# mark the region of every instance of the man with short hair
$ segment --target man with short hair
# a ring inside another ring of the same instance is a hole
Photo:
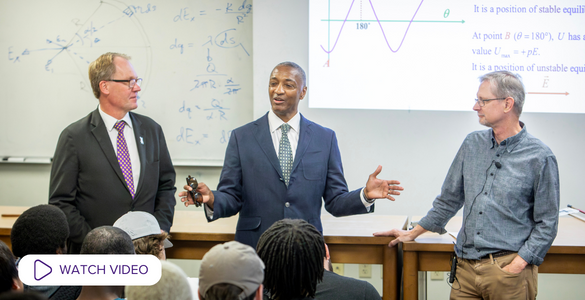
[[[557,233],[560,192],[558,168],[556,158],[550,149],[542,142],[528,133],[525,124],[519,121],[525,96],[524,87],[519,76],[507,71],[498,71],[481,76],[476,102],[473,108],[478,114],[479,122],[491,129],[471,133],[466,138],[450,168],[440,194],[433,203],[433,207],[411,232],[397,229],[373,234],[377,236],[396,236],[390,246],[406,241],[410,241],[427,231],[446,233],[445,224],[464,206],[462,227],[458,234],[455,252],[457,256],[456,281],[452,286],[450,299],[535,299],[537,290],[537,279],[538,267],[542,262]]]
[[[121,216],[129,211],[145,211],[154,215],[162,229],[168,233],[172,224],[175,202],[175,173],[166,144],[162,128],[150,118],[130,112],[138,107],[137,100],[141,82],[127,56],[119,53],[105,53],[89,65],[89,75],[94,95],[99,101],[98,108],[82,119],[70,125],[61,133],[54,155],[50,179],[49,203],[57,206],[63,210],[67,217],[70,230],[69,253],[78,253],[85,236],[91,229],[104,225],[111,225]]]
[[[324,271],[323,260],[326,255],[324,239],[320,232],[312,225],[302,219],[284,219],[276,222],[262,234],[258,243],[257,250],[258,255],[264,263],[266,268],[264,286],[271,299],[281,300],[304,299],[314,299],[318,282],[322,281]]]
[[[84,240],[81,249],[81,254],[135,254],[134,246],[130,237],[125,231],[119,228],[111,226],[100,226],[90,231]],[[123,296],[125,286],[83,286],[81,292],[77,300],[120,300]]]
[[[69,229],[66,216],[60,209],[52,205],[45,204],[32,207],[23,212],[17,219],[13,225],[11,232],[11,242],[14,255],[19,259],[30,254],[67,254],[67,241],[69,234]],[[24,290],[30,290],[38,292],[50,299],[76,299],[81,290],[81,286],[32,286],[24,285]]]
[[[336,217],[373,212],[375,199],[383,198],[394,200],[393,195],[399,195],[402,188],[397,180],[384,180],[376,178],[382,169],[381,165],[369,177],[364,188],[349,192],[344,176],[340,153],[335,132],[308,120],[298,112],[298,104],[306,95],[307,89],[305,71],[294,62],[284,62],[277,65],[271,72],[268,88],[271,110],[261,118],[232,131],[226,151],[225,160],[217,190],[212,192],[204,183],[200,183],[196,191],[201,194],[208,221],[239,214],[235,240],[255,247],[261,234],[275,222],[285,218],[297,218],[306,220],[322,232],[321,209],[323,202],[327,211]],[[186,205],[195,203],[190,193],[184,191],[178,194]],[[191,192],[192,188],[186,185],[185,189]]]
[[[201,262],[199,277],[199,283],[198,296],[200,300],[261,300],[263,296],[264,264],[252,247],[235,241],[225,243],[217,245],[210,249],[204,256]]]
[[[123,230],[129,234],[133,242],[135,248],[136,254],[151,254],[157,257],[161,260],[166,260],[166,255],[165,248],[169,248],[173,246],[171,242],[167,239],[171,236],[168,233],[161,230],[157,221],[153,216],[147,212],[139,211],[132,211],[123,215],[112,225]]]

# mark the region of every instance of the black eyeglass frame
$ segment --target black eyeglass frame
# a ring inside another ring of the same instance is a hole
[[[127,82],[130,89],[134,88],[134,87],[137,83],[139,87],[140,86],[143,80],[142,78],[138,78],[134,79],[122,80],[117,80],[113,79],[105,80],[106,81],[119,82],[119,83],[123,82]]]
[[[477,102],[478,103],[480,107],[484,107],[485,106],[485,102],[495,100],[504,100],[508,98],[506,97],[502,98],[498,98],[488,99],[477,99],[476,97],[475,102]],[[483,102],[478,102],[481,101]]]

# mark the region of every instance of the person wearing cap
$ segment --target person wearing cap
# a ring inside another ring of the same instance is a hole
[[[166,260],[166,255],[165,248],[169,248],[174,245],[169,241],[170,235],[166,232],[161,230],[159,224],[154,216],[147,212],[141,211],[131,211],[120,217],[113,225],[113,226],[121,229],[128,233],[132,240],[135,248],[136,254],[151,254],[157,257],[161,260]]]
[[[263,296],[264,264],[253,248],[247,245],[234,241],[216,245],[205,254],[201,262],[199,277],[199,286],[198,295],[200,300],[217,300],[221,299],[230,300],[261,300]]]
[[[167,261],[161,261],[161,278],[156,284],[149,286],[125,286],[125,292],[126,300],[159,300],[163,299],[168,300],[193,300],[193,293],[190,285],[188,281],[187,276],[181,268]]]

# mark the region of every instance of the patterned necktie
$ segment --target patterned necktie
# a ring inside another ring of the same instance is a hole
[[[131,162],[128,149],[124,135],[124,128],[126,123],[124,121],[120,121],[115,124],[114,128],[118,130],[117,143],[117,158],[122,172],[126,183],[131,194],[133,199],[135,194]]]
[[[288,138],[288,132],[290,128],[290,124],[285,123],[280,127],[282,135],[279,145],[279,160],[283,175],[286,186],[288,187],[293,162],[292,153],[290,142]]]

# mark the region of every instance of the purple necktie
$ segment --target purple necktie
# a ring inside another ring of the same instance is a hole
[[[126,183],[131,194],[133,199],[135,194],[134,185],[132,171],[132,166],[130,158],[128,149],[124,135],[124,128],[126,123],[124,121],[120,121],[115,124],[114,128],[118,130],[117,143],[117,158],[122,172]]]

